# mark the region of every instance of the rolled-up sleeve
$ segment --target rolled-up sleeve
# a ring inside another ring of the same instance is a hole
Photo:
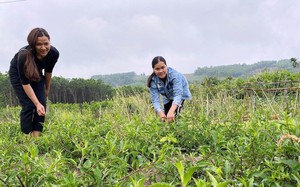
[[[163,110],[161,106],[160,99],[160,95],[156,86],[154,82],[152,81],[150,88],[151,100],[151,101],[156,112],[159,112]]]
[[[171,104],[175,104],[179,106],[180,106],[181,100],[182,102],[183,90],[183,86],[182,79],[179,74],[174,76],[172,81],[173,83],[173,103]]]

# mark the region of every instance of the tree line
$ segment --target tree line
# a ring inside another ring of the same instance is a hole
[[[52,79],[50,92],[49,95],[49,100],[54,103],[79,103],[97,101],[101,101],[112,98],[114,94],[115,90],[111,85],[105,84],[102,80],[86,79],[79,78],[67,79],[60,77],[53,77]],[[0,88],[1,86],[0,95],[0,107],[7,106],[15,106],[19,104],[16,96],[10,82],[8,74],[4,74],[0,73]]]
[[[204,81],[208,77],[216,77],[221,79],[225,79],[228,77],[238,78],[239,77],[245,78],[267,71],[272,71],[284,69],[290,71],[294,73],[299,71],[298,63],[298,59],[294,58],[287,59],[276,61],[262,61],[252,64],[241,64],[225,65],[205,67],[201,67],[197,68],[194,72],[189,74],[185,74],[190,84],[191,83],[200,82]],[[95,75],[90,78],[98,80],[99,79],[105,81],[103,82],[112,86],[112,87],[129,86],[127,85],[134,86],[145,86],[148,76],[144,74],[139,75],[133,72],[129,72],[125,73],[121,73],[102,75]]]
[[[266,85],[271,82],[286,81],[296,82],[300,81],[298,69],[298,63],[297,59],[293,60],[271,61],[264,61],[251,65],[247,65],[243,64],[213,67],[198,68],[192,76],[196,77],[187,76],[188,81],[192,84],[202,87],[201,90],[216,90],[225,89],[233,91],[234,90],[240,90],[237,92],[243,92],[244,87],[252,87],[256,85]],[[133,72],[127,73],[99,76],[94,76],[90,79],[86,79],[78,78],[68,79],[61,77],[53,77],[49,96],[49,100],[54,103],[80,103],[96,101],[101,101],[113,98],[117,90],[121,90],[125,96],[136,94],[136,93],[148,91],[146,87],[146,75],[137,75]],[[7,106],[14,106],[18,105],[18,101],[10,83],[8,75],[0,73],[0,107]],[[201,78],[194,78],[201,75]],[[247,77],[246,72],[248,72]]]
[[[288,59],[276,61],[262,61],[252,64],[240,64],[226,65],[211,67],[205,67],[199,68],[193,73],[196,75],[202,76],[225,77],[231,76],[232,77],[247,77],[252,76],[258,73],[263,72],[267,70],[276,70],[283,69],[288,70],[292,72],[296,72],[298,69],[296,64],[291,60],[294,59],[297,61],[297,59],[293,58],[292,59]]]

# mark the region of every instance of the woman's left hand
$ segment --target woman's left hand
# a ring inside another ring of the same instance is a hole
[[[175,120],[175,116],[174,113],[170,113],[170,111],[167,115],[167,122],[173,122]]]

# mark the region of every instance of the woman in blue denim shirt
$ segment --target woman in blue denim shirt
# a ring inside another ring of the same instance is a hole
[[[166,61],[162,56],[157,56],[152,60],[152,64],[153,72],[149,77],[146,85],[150,88],[151,100],[156,112],[161,119],[161,121],[166,121],[171,122],[175,120],[176,114],[179,113],[182,107],[185,100],[191,100],[191,95],[188,83],[186,79],[183,74],[182,74],[170,67],[167,67]],[[164,109],[162,109],[160,99],[160,95],[162,96],[162,100],[164,105]]]

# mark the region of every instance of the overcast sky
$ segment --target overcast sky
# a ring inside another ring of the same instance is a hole
[[[151,62],[154,57],[159,55],[165,57],[168,65],[184,73],[193,73],[198,67],[237,64],[250,64],[265,60],[279,60],[294,57],[298,58],[300,53],[300,0],[294,0],[146,0],[27,0],[16,2],[8,0],[0,0],[0,61],[1,65],[0,72],[4,73],[8,70],[10,61],[14,54],[23,46],[27,45],[27,36],[31,29],[38,27],[43,27],[48,31],[51,37],[51,44],[60,51],[60,57],[53,72],[53,76],[61,76],[65,78],[89,78],[94,75],[133,72],[139,74],[144,73],[148,76],[152,71]]]

